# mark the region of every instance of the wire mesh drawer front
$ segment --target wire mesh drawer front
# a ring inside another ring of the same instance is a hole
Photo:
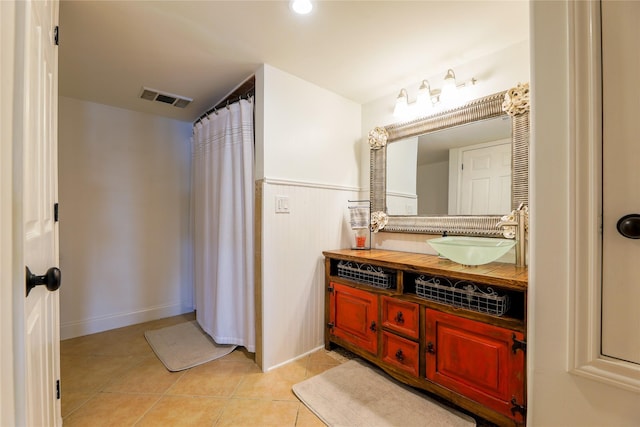
[[[500,316],[506,313],[510,307],[510,300],[508,295],[501,295],[489,287],[484,289],[479,288],[475,283],[467,281],[461,281],[453,283],[449,280],[445,278],[426,276],[421,276],[415,280],[416,288],[416,294],[420,297],[454,306],[489,314]]]
[[[354,262],[340,261],[337,266],[338,276],[351,280],[371,285],[378,288],[388,289],[396,287],[396,273],[368,264],[359,264]]]

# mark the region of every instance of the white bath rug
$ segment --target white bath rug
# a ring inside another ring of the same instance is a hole
[[[219,345],[205,332],[198,325],[197,321],[183,323],[160,329],[146,331],[144,335],[154,352],[168,370],[174,372],[184,370],[222,357],[230,353],[235,349],[236,345]]]

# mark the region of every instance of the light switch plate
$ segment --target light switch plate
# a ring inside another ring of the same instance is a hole
[[[275,213],[288,213],[290,212],[289,203],[289,197],[287,196],[276,196],[275,199]]]

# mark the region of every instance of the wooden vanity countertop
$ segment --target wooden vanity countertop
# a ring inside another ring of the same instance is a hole
[[[495,262],[477,266],[465,266],[434,255],[376,249],[365,250],[339,249],[323,251],[323,255],[327,258],[338,259],[357,262],[374,262],[378,265],[393,269],[416,272],[449,277],[462,280],[466,280],[521,290],[526,290],[528,285],[528,267],[518,267],[513,264]]]

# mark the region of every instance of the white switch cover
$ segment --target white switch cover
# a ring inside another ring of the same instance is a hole
[[[289,197],[287,196],[276,196],[275,199],[275,213],[288,213],[290,212],[289,205]]]

